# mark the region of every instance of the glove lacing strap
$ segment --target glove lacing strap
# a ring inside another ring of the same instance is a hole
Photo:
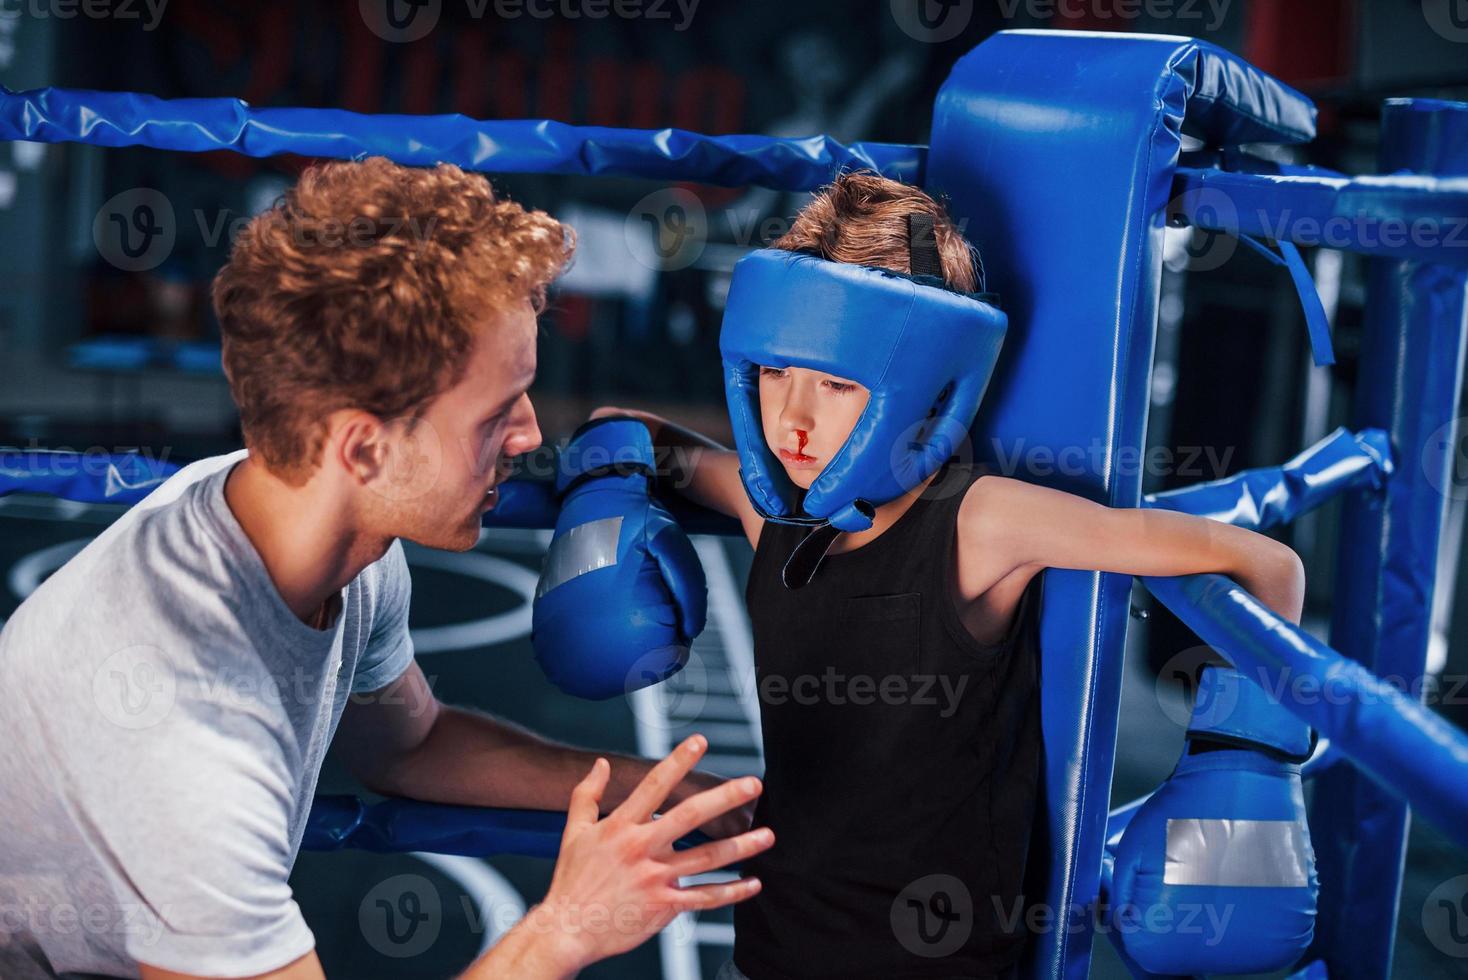
[[[606,463],[581,470],[557,488],[555,494],[557,499],[561,500],[587,481],[608,476],[643,476],[647,478],[650,491],[655,492],[658,487],[658,475],[655,456],[656,450],[647,434],[646,423],[629,415],[610,415],[584,422],[567,437],[567,449],[589,430],[611,424],[628,422],[635,423],[642,436],[643,444],[637,448],[645,451],[640,458],[622,458],[610,460]],[[566,462],[563,457],[558,463],[558,468],[563,468]]]

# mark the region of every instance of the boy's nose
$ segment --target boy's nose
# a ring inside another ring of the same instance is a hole
[[[798,433],[802,435],[802,443],[807,437],[812,428],[813,421],[808,413],[798,410],[793,410],[787,405],[786,410],[782,412],[781,417],[782,432],[787,435],[793,436]]]
[[[798,430],[810,434],[814,421],[809,401],[801,390],[799,385],[792,385],[786,396],[780,415],[782,431],[787,434],[792,434]]]

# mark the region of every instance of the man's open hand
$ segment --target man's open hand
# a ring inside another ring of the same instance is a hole
[[[701,735],[693,735],[652,768],[622,804],[598,821],[599,803],[610,774],[610,764],[598,757],[590,773],[573,790],[559,857],[546,898],[527,914],[526,926],[557,936],[572,959],[583,965],[632,949],[665,927],[682,911],[719,908],[754,896],[761,886],[757,878],[681,887],[678,879],[711,871],[760,853],[773,845],[774,835],[767,827],[675,852],[672,844],[696,828],[751,805],[763,788],[755,776],[729,780],[685,798],[656,819],[654,815],[693,768],[708,745]]]
[[[718,839],[734,837],[749,830],[753,823],[756,800],[752,799],[721,814],[695,829],[710,837]],[[675,801],[688,798],[696,793],[716,788],[729,780],[724,777],[696,769],[687,775],[672,797]]]

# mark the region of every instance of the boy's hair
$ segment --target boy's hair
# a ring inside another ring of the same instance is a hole
[[[904,273],[911,273],[907,216],[916,213],[932,215],[944,281],[952,288],[971,293],[978,289],[971,247],[953,225],[944,207],[923,191],[865,170],[840,174],[834,182],[818,191],[795,219],[790,230],[770,246],[790,250],[810,249],[828,260],[885,268]]]
[[[564,271],[575,249],[574,232],[550,216],[497,197],[487,178],[445,163],[430,169],[405,167],[378,156],[359,162],[331,162],[314,165],[269,209],[254,217],[234,242],[230,259],[214,280],[211,297],[221,330],[224,370],[239,411],[245,442],[278,477],[298,486],[315,469],[331,411],[357,407],[387,421],[416,413],[462,378],[472,343],[494,313],[527,301],[537,314],[544,309],[547,286]]]

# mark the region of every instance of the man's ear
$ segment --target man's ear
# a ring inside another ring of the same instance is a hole
[[[445,457],[444,443],[434,425],[421,416],[405,416],[385,421],[370,412],[358,410],[342,421],[337,437],[340,458],[354,480],[395,502],[403,502],[418,498],[431,491],[440,477]]]
[[[368,485],[381,478],[391,465],[392,446],[389,429],[375,414],[360,410],[342,410],[332,414],[328,422],[324,452],[359,484]]]

